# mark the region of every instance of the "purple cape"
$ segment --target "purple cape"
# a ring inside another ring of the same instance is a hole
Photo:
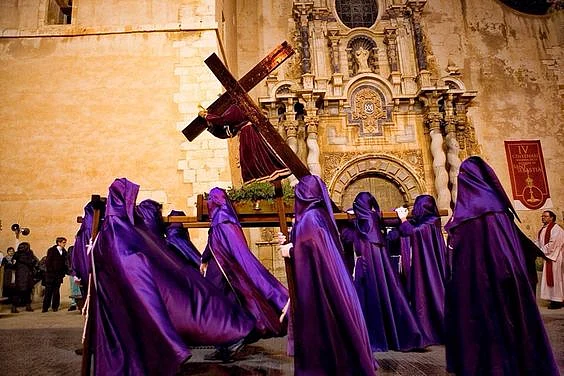
[[[377,365],[371,353],[366,326],[351,277],[348,273],[342,258],[342,246],[339,239],[339,234],[332,213],[330,201],[324,184],[319,177],[311,175],[302,178],[295,188],[295,209],[296,221],[291,234],[293,245],[292,259],[294,264],[296,295],[293,332],[294,341],[295,375],[374,375]]]
[[[214,188],[209,192],[208,203],[208,211],[211,218],[211,225],[207,246],[202,256],[202,263],[208,263],[206,276],[234,300],[238,301],[246,311],[252,315],[256,321],[254,337],[267,338],[275,336],[284,336],[286,332],[286,325],[280,323],[279,318],[284,307],[288,300],[288,291],[260,262],[252,253],[249,248],[236,214],[224,190],[219,188]]]
[[[76,235],[75,240],[73,253],[71,261],[72,263],[72,267],[75,276],[81,280],[82,288],[87,288],[88,281],[91,270],[91,265],[90,256],[87,252],[87,245],[89,244],[92,233],[92,223],[94,212],[94,208],[91,202],[84,207],[84,214],[80,228]]]
[[[446,246],[441,230],[440,216],[434,198],[429,195],[421,195],[416,198],[412,213],[414,219],[402,223],[399,228],[402,235],[402,248],[406,246],[407,250],[402,249],[402,255],[411,249],[412,256],[410,261],[411,266],[407,281],[407,293],[414,313],[418,320],[424,345],[442,344],[444,340],[444,303],[446,276]]]
[[[452,276],[446,286],[446,341],[447,371],[462,375],[558,375],[559,373],[527,275],[520,239],[512,214],[514,210],[495,173],[483,160],[477,157],[470,157],[461,164],[458,180],[458,195],[452,219],[446,226],[449,236],[448,243],[453,253]]]
[[[165,224],[162,217],[162,205],[156,201],[149,199],[147,199],[142,201],[137,205],[136,210],[137,214],[142,218],[143,223],[147,226],[148,230],[158,237],[160,238],[164,238]]]
[[[353,204],[356,218],[355,250],[359,256],[355,269],[355,285],[363,310],[373,351],[384,351],[393,350],[406,351],[421,348],[423,345],[418,324],[410,308],[404,291],[397,274],[392,266],[389,255],[384,245],[386,240],[381,229],[381,213],[376,199],[368,192],[360,192],[356,197]]]
[[[175,254],[167,251],[165,241],[155,236],[135,213],[135,201],[139,187],[125,179],[117,179],[110,187],[106,208],[106,216],[94,246],[94,270],[96,278],[95,317],[93,328],[95,335],[94,341],[95,373],[99,375],[172,375],[177,371],[181,363],[191,356],[189,345],[203,345],[231,344],[245,337],[253,329],[253,322],[236,306],[225,299],[224,295]]]
[[[166,229],[166,240],[168,245],[171,250],[181,255],[194,267],[199,270],[199,266],[201,262],[201,255],[193,243],[192,243],[187,229],[183,227],[182,223],[169,223]],[[169,217],[176,216],[185,216],[185,212],[174,210],[170,212]]]

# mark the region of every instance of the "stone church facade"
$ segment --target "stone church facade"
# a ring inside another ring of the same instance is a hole
[[[180,132],[197,114],[199,105],[208,106],[223,90],[202,60],[216,52],[235,76],[240,78],[271,50],[286,39],[297,53],[250,92],[286,141],[313,173],[323,177],[336,204],[347,210],[359,190],[373,191],[384,210],[413,202],[418,194],[431,193],[441,207],[450,211],[456,199],[456,177],[462,159],[479,154],[492,165],[510,196],[511,186],[504,148],[505,140],[541,140],[551,197],[550,206],[561,219],[564,214],[562,181],[563,111],[562,41],[563,13],[556,2],[536,15],[511,5],[511,0],[280,0],[276,1],[114,0],[11,0],[0,3],[0,133],[1,137],[0,182],[0,244],[4,249],[14,242],[9,226],[16,222],[32,229],[28,239],[39,256],[61,235],[71,239],[78,228],[76,221],[91,194],[103,194],[116,177],[126,177],[141,186],[140,199],[151,198],[162,203],[165,215],[173,208],[194,216],[196,196],[216,186],[227,187],[239,184],[237,140],[219,140],[205,132],[189,143]],[[523,230],[532,237],[540,226],[539,211],[519,210]],[[194,230],[191,234],[198,247],[205,245],[206,230]],[[250,233],[251,244],[260,240],[261,234]]]

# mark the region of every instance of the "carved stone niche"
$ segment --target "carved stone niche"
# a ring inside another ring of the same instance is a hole
[[[366,36],[358,36],[351,39],[348,43],[347,48],[347,52],[349,76],[353,76],[364,73],[379,73],[379,70],[377,56],[377,47],[374,40]]]

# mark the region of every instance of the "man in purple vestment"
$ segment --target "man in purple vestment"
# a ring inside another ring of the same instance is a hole
[[[227,300],[221,291],[207,281],[180,256],[167,250],[166,240],[155,235],[135,211],[135,202],[139,187],[125,179],[118,179],[110,186],[104,221],[93,246],[94,272],[96,293],[94,298],[93,347],[95,375],[174,375],[191,356],[189,347],[197,345],[228,345],[235,343],[248,335],[254,326],[254,321],[236,305]]]
[[[281,322],[280,317],[289,297],[287,289],[268,271],[252,253],[248,246],[236,213],[224,189],[214,188],[208,194],[208,211],[211,218],[211,227],[209,231],[208,245],[202,255],[201,272],[235,302],[239,303],[256,321],[254,332],[246,341],[250,342],[259,338],[280,337],[286,334],[286,322]]]
[[[407,351],[419,349],[428,345],[422,341],[418,323],[410,308],[405,292],[385,247],[386,241],[381,227],[382,219],[380,208],[374,196],[368,192],[360,192],[356,197],[353,204],[356,229],[354,237],[354,248],[358,257],[356,262],[354,280],[366,321],[372,350],[383,352],[390,350]]]
[[[281,246],[283,256],[292,258],[294,266],[296,301],[293,307],[294,366],[296,375],[330,375],[349,376],[375,375],[377,366],[371,351],[366,325],[352,281],[343,261],[342,255],[343,251],[336,223],[333,217],[330,200],[325,185],[319,177],[312,175],[302,178],[295,188],[295,224],[291,233],[292,242]],[[284,241],[283,235],[280,240]]]
[[[407,294],[421,331],[423,342],[427,345],[443,344],[444,338],[444,301],[446,277],[446,245],[442,233],[440,215],[434,198],[429,195],[420,195],[415,200],[411,219],[407,220],[408,209],[403,207],[395,209],[402,223],[399,227],[399,232],[401,237],[402,255],[411,255],[406,261],[410,266],[407,278]]]
[[[447,370],[458,375],[536,375],[553,376],[560,375],[527,275],[523,250],[514,220],[517,214],[493,170],[480,157],[470,157],[460,165],[457,199],[452,217],[445,227],[448,232],[448,247],[452,252],[452,268],[451,279],[447,281],[445,310],[446,322],[446,348]]]

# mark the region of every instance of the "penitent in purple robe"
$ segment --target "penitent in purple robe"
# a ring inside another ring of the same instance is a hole
[[[559,373],[527,275],[523,251],[514,219],[515,211],[493,170],[480,157],[470,157],[461,164],[458,179],[458,194],[452,218],[446,226],[449,236],[447,243],[453,254],[452,275],[446,286],[446,346],[447,370],[458,375],[558,375]]]
[[[278,337],[286,334],[286,323],[280,323],[279,319],[283,309],[289,298],[288,291],[260,262],[252,253],[248,246],[236,213],[224,189],[214,188],[209,192],[208,201],[208,211],[211,218],[211,224],[207,246],[202,256],[202,263],[207,263],[206,279],[209,279],[235,301],[239,303],[256,321],[254,334],[246,340],[251,341],[260,338]]]
[[[193,243],[192,243],[187,229],[183,227],[182,223],[178,223],[170,222],[166,228],[166,240],[169,247],[172,250],[183,256],[192,266],[199,270],[199,268],[201,261],[201,255]],[[185,212],[181,211],[172,210],[169,215],[169,217],[180,216],[185,216]]]
[[[76,235],[75,240],[72,258],[72,268],[76,277],[81,280],[81,286],[83,290],[83,296],[86,297],[86,291],[89,278],[89,274],[91,271],[91,260],[87,248],[90,242],[92,231],[92,225],[94,210],[92,203],[88,203],[84,209],[84,214],[80,228]]]
[[[94,371],[98,375],[174,375],[178,370],[179,366],[191,356],[189,346],[231,344],[247,336],[255,322],[236,306],[230,303],[223,294],[201,276],[199,272],[188,266],[184,259],[168,251],[164,240],[152,233],[135,212],[135,202],[139,187],[125,179],[117,179],[110,187],[106,208],[105,219],[93,248],[96,289],[94,317]]]
[[[426,345],[442,344],[444,340],[444,306],[445,286],[447,273],[446,268],[446,245],[442,233],[440,215],[434,198],[429,195],[421,195],[416,198],[412,212],[412,219],[404,222],[398,227],[402,238],[402,255],[411,253],[411,258],[406,261],[411,264],[407,278],[407,294],[421,331],[423,342]]]
[[[136,209],[138,214],[142,215],[143,221],[150,231],[159,238],[165,238],[169,249],[181,256],[193,267],[199,270],[201,255],[190,240],[187,229],[183,227],[182,223],[171,223],[167,226],[162,218],[162,205],[150,199],[147,199],[138,204]],[[184,212],[172,210],[169,216],[185,216]]]
[[[363,310],[367,325],[372,351],[384,352],[390,350],[406,351],[418,349],[424,346],[418,324],[410,308],[405,292],[393,267],[388,253],[385,247],[385,240],[381,227],[381,212],[378,204],[373,195],[368,192],[360,192],[356,197],[353,204],[356,220],[356,230],[354,242],[354,247],[358,257],[355,268],[355,285]]]
[[[165,225],[164,221],[162,217],[162,205],[159,203],[151,199],[145,199],[136,206],[136,210],[137,214],[141,217],[143,222],[151,232],[155,235],[160,238],[164,238]]]
[[[347,376],[375,375],[377,366],[371,351],[365,322],[360,305],[351,277],[347,271],[342,256],[342,247],[326,187],[319,177],[312,175],[302,178],[295,188],[295,224],[291,233],[293,245],[291,252],[294,267],[296,294],[295,311],[293,315],[294,355],[295,375],[332,375]]]

